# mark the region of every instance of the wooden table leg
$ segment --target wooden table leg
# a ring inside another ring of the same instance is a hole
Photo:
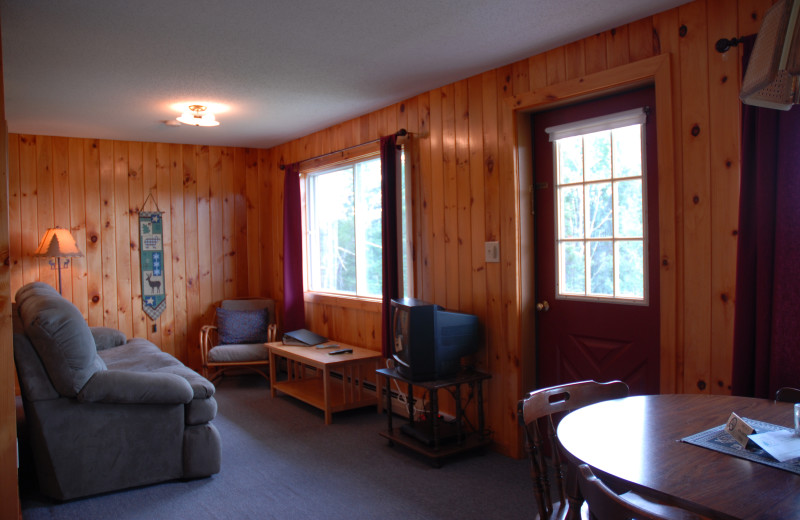
[[[393,426],[391,394],[391,378],[384,376],[385,382],[386,404],[386,408],[388,428],[388,433],[392,434],[393,430]],[[390,446],[394,443],[390,440],[389,442]]]
[[[438,394],[438,389],[434,389],[430,391],[430,396],[431,416],[429,420],[432,426],[432,431],[434,446],[434,451],[438,451],[439,447],[439,425]]]
[[[276,394],[275,383],[277,381],[276,376],[276,357],[270,348],[269,355],[269,367],[270,389],[271,397],[274,398]]]
[[[330,381],[329,372],[327,366],[323,369],[323,373],[322,375],[323,379],[324,399],[324,404],[325,424],[327,425],[331,424],[332,420],[331,401]]]

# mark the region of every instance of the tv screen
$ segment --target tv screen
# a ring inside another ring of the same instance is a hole
[[[424,381],[445,379],[458,373],[461,369],[461,359],[465,356],[475,353],[480,345],[479,319],[473,315],[448,311],[438,305],[411,298],[391,300],[392,354],[398,373],[405,378],[414,381]]]

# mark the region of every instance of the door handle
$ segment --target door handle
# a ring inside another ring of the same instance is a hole
[[[536,310],[540,312],[545,312],[549,311],[550,307],[548,301],[545,300],[536,304]]]

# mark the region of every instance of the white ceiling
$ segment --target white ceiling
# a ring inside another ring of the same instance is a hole
[[[6,117],[10,132],[48,135],[195,144],[271,147],[447,84],[680,5],[688,0],[203,0],[0,0]],[[196,102],[224,106],[217,116],[222,125],[212,128],[164,125],[181,111],[174,105]]]

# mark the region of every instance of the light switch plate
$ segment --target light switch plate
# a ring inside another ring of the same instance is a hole
[[[499,242],[495,241],[485,242],[485,261],[488,263],[497,263],[500,261],[499,254]]]

